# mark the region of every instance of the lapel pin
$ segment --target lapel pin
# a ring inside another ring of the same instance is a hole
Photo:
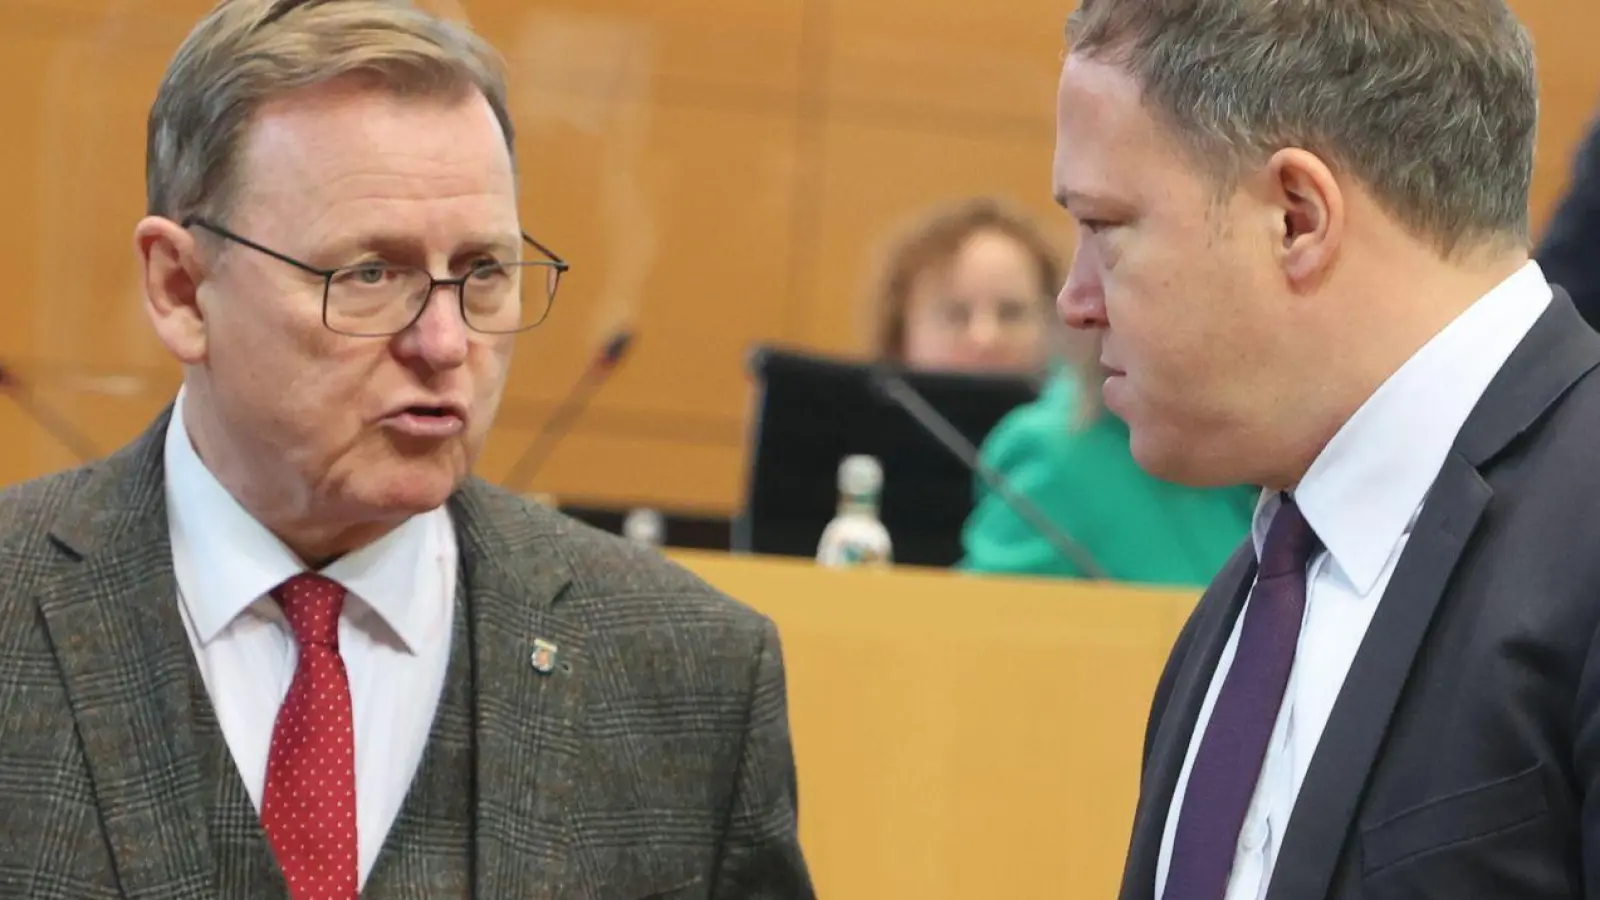
[[[535,638],[534,647],[531,657],[531,663],[534,669],[542,674],[549,674],[554,670],[556,662],[557,645],[542,638]]]

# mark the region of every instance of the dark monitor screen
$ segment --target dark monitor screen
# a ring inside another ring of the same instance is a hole
[[[870,454],[878,459],[885,473],[880,515],[890,533],[897,563],[946,567],[961,559],[960,532],[973,504],[974,476],[965,465],[874,385],[872,365],[835,359],[765,345],[752,354],[750,366],[757,391],[743,509],[732,526],[734,551],[812,557],[825,527],[837,511],[837,467],[850,454]],[[1025,378],[932,373],[900,373],[920,393],[971,442],[978,446],[1004,415],[1037,396],[1038,384]]]

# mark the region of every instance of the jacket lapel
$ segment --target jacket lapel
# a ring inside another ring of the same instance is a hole
[[[38,609],[53,644],[122,892],[125,896],[204,897],[212,893],[213,860],[207,832],[191,704],[191,650],[177,605],[164,499],[163,444],[168,417],[164,414],[138,441],[87,471],[76,495],[52,525],[51,534],[61,554],[60,566],[37,594]]]
[[[487,897],[519,895],[531,885],[540,885],[540,898],[569,896],[578,880],[569,825],[581,690],[587,672],[582,630],[560,601],[572,580],[571,568],[559,548],[560,519],[473,481],[457,493],[450,506],[461,541],[461,557],[467,585],[466,606],[472,631],[476,696],[475,894]]]
[[[1322,900],[1326,897],[1370,771],[1411,667],[1451,575],[1492,494],[1475,469],[1457,454],[1447,459],[1411,535],[1332,710],[1302,786],[1274,868],[1268,900]]]
[[[1247,541],[1230,559],[1200,600],[1193,617],[1194,637],[1180,659],[1164,707],[1153,712],[1159,717],[1148,725],[1153,730],[1143,774],[1134,827],[1120,900],[1149,900],[1153,897],[1159,852],[1170,805],[1194,729],[1212,677],[1255,576],[1254,551]]]
[[[1581,320],[1564,292],[1558,288],[1553,302],[1502,368],[1468,419],[1433,486],[1336,701],[1300,792],[1274,868],[1268,900],[1322,900],[1327,897],[1371,770],[1414,661],[1455,570],[1494,492],[1479,473],[1548,411],[1574,383],[1600,363],[1600,337]]]

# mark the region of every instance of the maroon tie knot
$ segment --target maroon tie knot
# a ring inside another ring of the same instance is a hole
[[[1283,493],[1280,506],[1274,515],[1263,542],[1259,563],[1258,578],[1265,580],[1292,574],[1303,579],[1311,559],[1321,547],[1320,540],[1292,498]]]
[[[308,572],[293,576],[271,592],[285,616],[300,647],[315,645],[338,651],[338,624],[347,593],[343,586],[321,575]]]

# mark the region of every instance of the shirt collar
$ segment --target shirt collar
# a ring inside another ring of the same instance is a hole
[[[1408,533],[1462,426],[1501,367],[1551,301],[1552,291],[1536,263],[1532,260],[1469,307],[1428,342],[1384,382],[1328,442],[1292,495],[1334,562],[1362,594],[1372,591],[1402,537]],[[1251,533],[1258,558],[1280,498],[1270,490],[1259,499]]]
[[[308,568],[294,553],[238,503],[200,460],[189,438],[183,419],[185,392],[180,388],[169,423],[164,447],[169,531],[174,545],[174,566],[180,594],[202,645],[210,642],[244,611],[287,579]],[[411,653],[415,651],[442,611],[433,609],[421,587],[430,584],[426,573],[440,571],[439,557],[449,550],[451,524],[447,511],[441,508],[413,517],[375,542],[340,558],[320,572],[345,587],[356,604],[355,617],[369,609]]]

